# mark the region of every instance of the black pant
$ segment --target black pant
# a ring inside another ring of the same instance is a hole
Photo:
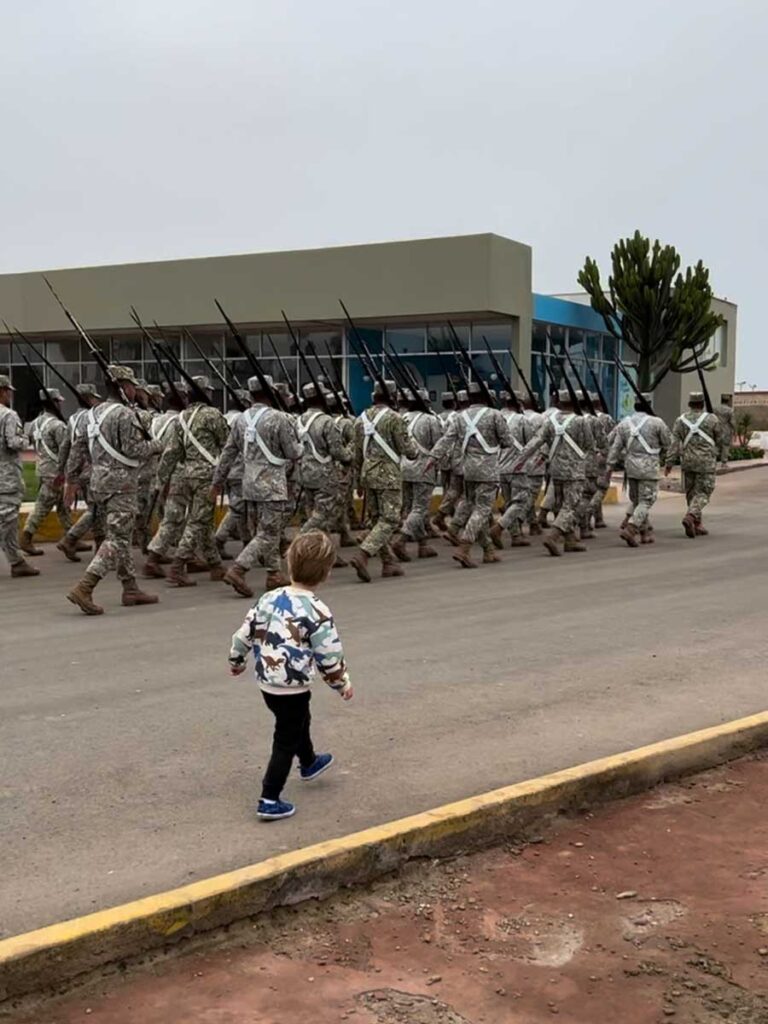
[[[302,767],[308,767],[316,760],[310,733],[311,716],[310,711],[311,692],[307,691],[302,693],[279,696],[262,691],[263,696],[266,704],[275,717],[275,728],[273,738],[272,754],[263,779],[262,798],[269,800],[279,799],[291,768],[294,756],[297,756]]]

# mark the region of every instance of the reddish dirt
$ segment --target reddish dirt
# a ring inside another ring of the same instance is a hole
[[[573,1024],[720,1024],[766,1024],[768,1017],[768,758],[746,760],[561,823],[524,845],[411,868],[364,891],[350,892],[326,903],[277,912],[268,923],[245,924],[203,949],[92,984],[90,988],[9,1019],[38,1024],[81,1024],[85,1018],[101,1024],[327,1024],[540,1024],[558,1018]]]

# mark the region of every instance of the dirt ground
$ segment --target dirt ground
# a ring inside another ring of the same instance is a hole
[[[350,891],[328,902],[278,911],[267,922],[245,923],[202,949],[100,981],[64,1000],[9,1017],[20,1024],[73,1024],[87,1019],[104,1024],[332,1024],[542,1024],[556,1017],[574,1024],[655,1024],[666,1020],[679,1024],[766,1024],[768,1020],[768,831],[764,811],[768,801],[768,755],[748,759],[569,820],[562,820],[520,844],[448,861],[416,865],[363,891]]]

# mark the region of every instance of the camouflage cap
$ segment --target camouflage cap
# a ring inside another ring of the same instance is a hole
[[[83,382],[76,385],[75,388],[78,394],[84,397],[91,397],[101,399],[102,397],[97,390],[95,385],[87,382]]]
[[[173,382],[173,389],[181,395],[186,395],[188,392],[188,386],[185,381],[177,380]],[[168,382],[164,381],[161,386],[164,394],[170,394],[172,390]]]
[[[163,391],[161,386],[157,384],[146,384],[146,390],[149,395],[153,397],[159,398],[163,396]]]
[[[274,382],[271,376],[267,375],[264,376],[265,385],[257,374],[249,378],[247,382],[248,391],[252,394],[264,393],[267,389],[274,388]]]
[[[386,388],[386,395],[390,400],[396,397],[398,393],[398,389],[394,380],[384,380],[384,384]],[[373,399],[383,397],[385,393],[379,380],[377,380],[374,385],[373,392]]]
[[[557,393],[557,399],[560,404],[572,404],[572,399],[570,391],[566,389],[560,389]]]
[[[325,394],[325,390],[320,384],[319,390],[313,382],[308,382],[301,387],[301,394],[305,399],[310,400],[318,397],[318,394],[323,395]]]
[[[519,390],[515,390],[514,394],[518,402],[522,403],[528,400],[527,392]]]
[[[689,399],[688,397],[689,404],[696,405],[704,403],[704,396],[703,392],[697,391],[693,391],[689,393]]]
[[[235,395],[242,403],[247,405],[250,401],[250,396],[249,392],[245,389],[235,389]]]
[[[146,380],[143,378],[137,378],[136,385],[137,389],[142,390],[148,393],[148,386]]]
[[[41,401],[52,400],[58,402],[64,402],[64,397],[60,390],[56,388],[47,388],[46,390],[40,389],[38,393],[38,397]]]
[[[11,383],[10,377],[4,374],[0,374],[0,390],[4,390],[7,389],[12,391],[16,390]]]
[[[505,389],[500,389],[497,393],[498,399],[506,402],[511,400],[511,395],[509,391]]]
[[[464,389],[458,389],[456,398],[458,402],[463,403],[468,402],[468,392]]]
[[[117,383],[128,383],[138,387],[138,382],[133,371],[130,367],[114,364],[110,364],[107,369],[110,378]]]
[[[441,402],[445,403],[447,402],[451,402],[455,401],[455,398],[453,392],[441,392]]]
[[[424,402],[429,403],[430,399],[430,395],[428,390],[423,387],[419,388],[417,394]]]
[[[403,388],[400,393],[404,401],[409,402],[415,402],[415,395],[412,389],[408,388]]]
[[[467,392],[470,398],[477,397],[483,393],[483,389],[479,381],[472,381],[468,383]]]
[[[211,392],[214,390],[210,378],[204,375],[192,376],[192,380],[202,391]]]

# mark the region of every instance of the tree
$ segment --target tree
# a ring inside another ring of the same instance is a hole
[[[612,251],[612,272],[605,292],[597,263],[588,256],[578,276],[578,284],[589,294],[592,308],[601,315],[610,334],[624,342],[637,357],[638,383],[642,391],[653,391],[670,372],[686,373],[697,370],[697,359],[702,371],[717,366],[719,355],[704,356],[711,336],[726,321],[711,309],[713,294],[709,282],[709,272],[700,261],[680,274],[681,258],[674,247],[651,241],[636,231],[633,237],[619,240]]]

